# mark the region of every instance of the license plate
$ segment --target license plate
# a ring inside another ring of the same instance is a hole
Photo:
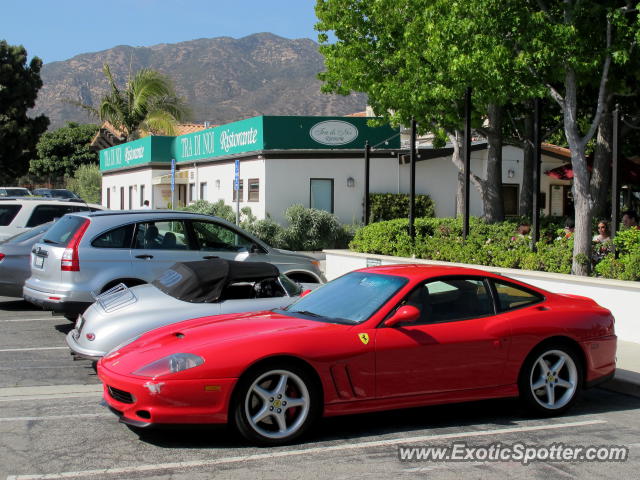
[[[42,268],[44,264],[44,257],[38,256],[36,255],[34,258],[34,266],[38,268]]]

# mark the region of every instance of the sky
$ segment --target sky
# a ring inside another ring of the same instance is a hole
[[[314,10],[315,0],[110,0],[106,1],[74,0],[3,0],[0,12],[0,40],[6,40],[11,45],[23,45],[27,50],[29,57],[38,56],[46,63],[68,59],[78,54],[105,50],[118,45],[147,46],[163,43],[173,43],[195,39],[227,36],[238,38],[255,33],[268,32],[287,38],[310,38],[317,41],[317,35],[313,27],[316,21]]]

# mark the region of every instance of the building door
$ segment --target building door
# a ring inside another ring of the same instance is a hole
[[[322,210],[332,213],[334,213],[334,179],[324,179],[312,178],[310,181],[310,208]]]

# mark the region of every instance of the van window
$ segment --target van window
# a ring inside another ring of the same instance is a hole
[[[21,205],[0,205],[0,226],[8,226],[13,220],[21,208]]]
[[[33,227],[48,222],[72,212],[77,211],[76,206],[62,205],[40,205],[35,207],[25,227]]]

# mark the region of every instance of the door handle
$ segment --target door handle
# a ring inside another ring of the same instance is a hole
[[[208,255],[206,256],[201,257],[204,259],[212,259],[219,258],[218,256],[212,255]]]
[[[140,259],[144,259],[148,260],[153,258],[153,255],[145,254],[141,255],[138,255],[134,257]]]

